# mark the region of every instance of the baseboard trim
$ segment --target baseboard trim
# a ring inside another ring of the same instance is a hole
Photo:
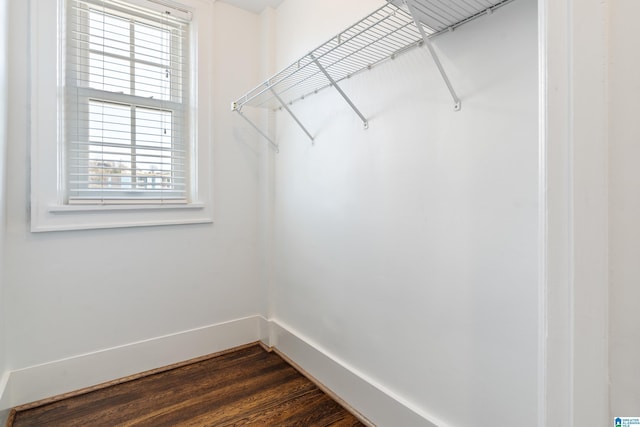
[[[10,372],[0,410],[24,405],[57,396],[61,396],[94,387],[108,384],[116,378],[130,378],[159,369],[166,369],[196,358],[203,357],[256,342],[260,339],[261,316],[253,316],[168,335],[47,363]]]
[[[270,345],[288,361],[298,368],[313,381],[322,385],[325,390],[330,390],[331,395],[342,403],[349,402],[346,406],[352,410],[355,415],[364,420],[370,425],[387,426],[399,425],[421,427],[446,427],[446,424],[413,407],[408,403],[338,359],[278,320],[268,321],[270,328]]]
[[[4,426],[8,421],[10,419],[11,415],[10,405],[8,404],[10,371],[5,371],[0,378],[0,426]]]

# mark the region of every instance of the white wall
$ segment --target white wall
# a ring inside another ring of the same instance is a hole
[[[5,336],[6,332],[5,321],[6,304],[4,292],[4,258],[5,250],[4,246],[5,234],[6,207],[5,186],[7,131],[8,96],[7,75],[8,62],[7,49],[8,42],[7,13],[8,4],[7,0],[0,0],[0,401],[6,385],[6,353]],[[2,411],[0,409],[0,424],[4,423]]]
[[[325,91],[293,106],[300,119],[317,136],[314,147],[287,115],[279,114],[277,136],[281,149],[276,161],[275,212],[275,276],[272,300],[274,318],[326,353],[381,385],[422,414],[452,426],[486,426],[517,422],[524,426],[537,425],[537,296],[538,156],[537,6],[535,0],[520,0],[437,39],[436,47],[463,102],[462,112],[453,113],[453,102],[425,50],[416,50],[344,83],[343,87],[371,123],[367,131],[337,93]],[[352,2],[308,0],[287,1],[278,8],[277,56],[280,67],[381,5],[379,0]]]
[[[609,112],[610,129],[609,136],[609,180],[610,295],[610,416],[640,416],[640,370],[637,365],[640,358],[640,322],[637,315],[637,307],[640,300],[640,264],[637,257],[640,252],[640,196],[638,189],[640,182],[640,169],[637,162],[640,157],[640,124],[637,117],[640,88],[638,77],[640,70],[640,52],[637,47],[637,41],[640,35],[636,20],[640,13],[640,3],[632,0],[616,0],[610,4],[610,53],[609,86],[610,93]]]
[[[217,1],[210,23],[216,30],[211,52],[214,57],[213,81],[214,123],[213,156],[208,166],[213,170],[215,224],[207,225],[175,226],[33,234],[29,230],[29,188],[28,77],[28,1],[10,2],[9,98],[13,101],[9,116],[7,215],[4,298],[11,303],[6,306],[7,334],[5,341],[8,367],[15,370],[137,342],[254,315],[261,311],[263,298],[259,288],[257,136],[235,125],[228,101],[258,80],[259,56],[259,17]]]

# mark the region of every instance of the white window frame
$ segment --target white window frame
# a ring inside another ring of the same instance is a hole
[[[146,3],[153,6],[163,3],[190,12],[192,17],[190,28],[190,54],[191,92],[189,97],[190,121],[192,139],[189,152],[191,157],[189,201],[184,204],[109,204],[71,205],[66,202],[66,172],[64,168],[64,140],[60,116],[64,99],[64,34],[65,0],[32,0],[30,27],[31,116],[30,131],[31,155],[31,231],[36,232],[201,223],[213,223],[211,156],[211,149],[213,134],[212,124],[211,81],[213,63],[212,40],[213,0],[182,0],[178,3],[167,0],[126,0],[136,4]]]

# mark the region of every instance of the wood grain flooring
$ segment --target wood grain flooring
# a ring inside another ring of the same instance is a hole
[[[351,427],[364,425],[356,418],[275,353],[265,351],[261,346],[255,345],[172,369],[37,406],[30,405],[15,409],[6,425],[15,427],[32,426],[207,426],[315,426]]]

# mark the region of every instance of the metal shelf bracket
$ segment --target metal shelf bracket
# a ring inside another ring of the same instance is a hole
[[[283,108],[288,112],[298,125],[306,134],[310,139],[312,142],[312,146],[314,142],[314,138],[301,122],[299,120],[287,105],[273,88],[270,87],[269,89],[274,96],[278,101]]]
[[[460,111],[461,107],[461,102],[454,89],[429,38],[426,33],[418,17],[416,9],[415,0],[403,0],[403,1],[409,12],[423,40],[424,44],[428,49],[430,54],[440,73],[454,101],[454,111]]]
[[[323,74],[331,84],[345,100],[354,111],[358,115],[362,121],[365,129],[368,129],[368,121],[365,117],[353,103],[350,99],[337,83],[320,63],[317,59],[313,54],[309,54],[309,56],[318,68]]]
[[[255,124],[247,117],[242,113],[241,108],[238,108],[237,102],[232,102],[232,111],[237,112],[240,116],[242,118],[255,130],[263,137],[267,140],[275,151],[279,154],[279,148],[277,144],[264,132]]]

